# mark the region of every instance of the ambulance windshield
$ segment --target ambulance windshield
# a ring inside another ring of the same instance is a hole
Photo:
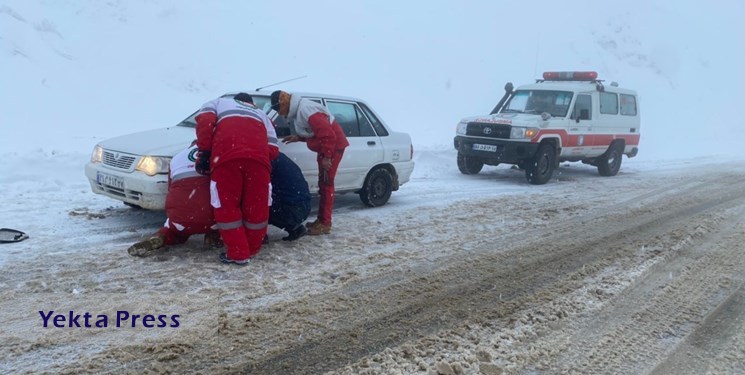
[[[517,90],[507,102],[500,113],[518,113],[539,114],[546,112],[552,115],[552,117],[566,117],[573,94],[569,91],[531,90]]]

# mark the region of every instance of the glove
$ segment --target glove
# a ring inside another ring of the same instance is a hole
[[[331,158],[329,158],[323,157],[321,160],[321,168],[326,172],[328,172],[331,167],[333,162]]]
[[[296,135],[291,135],[284,137],[282,140],[282,142],[286,144],[302,141],[302,139],[300,136]]]
[[[210,172],[210,163],[211,151],[199,150],[195,164],[195,168],[196,172],[202,175],[208,175]]]

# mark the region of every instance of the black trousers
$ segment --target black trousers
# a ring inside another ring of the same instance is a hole
[[[306,220],[310,213],[310,201],[294,204],[273,204],[270,209],[269,224],[285,230],[289,231],[299,226]]]

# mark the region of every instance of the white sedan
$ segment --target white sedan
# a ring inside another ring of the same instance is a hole
[[[322,94],[293,92],[293,94],[324,104],[334,115],[344,130],[350,145],[345,152],[336,175],[335,186],[337,193],[353,192],[359,194],[362,202],[369,206],[382,206],[389,200],[391,193],[409,180],[414,167],[412,142],[409,134],[392,131],[364,101],[354,98]],[[196,138],[194,113],[183,121],[175,126],[121,136],[100,142],[95,147],[90,161],[84,168],[93,192],[119,200],[130,206],[156,210],[164,209],[170,158],[188,146]],[[317,191],[318,173],[315,154],[302,143],[284,144],[280,143],[280,150],[298,164],[310,186],[312,192]],[[279,138],[295,133],[294,128],[280,117],[275,122]],[[269,101],[270,92],[255,91],[250,93],[259,108],[263,108]]]

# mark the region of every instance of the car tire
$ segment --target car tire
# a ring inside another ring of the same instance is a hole
[[[525,163],[525,174],[529,183],[536,185],[541,185],[547,183],[550,179],[557,164],[557,159],[554,147],[551,144],[545,143],[540,145],[533,159]]]
[[[360,190],[359,195],[362,202],[369,207],[378,207],[387,203],[392,193],[393,183],[393,178],[390,171],[383,167],[378,167],[371,171],[366,178],[362,189]]]
[[[457,162],[459,170],[463,174],[469,175],[478,174],[482,170],[484,163],[480,160],[474,157],[468,156],[459,152],[457,156]]]
[[[622,152],[622,148],[619,144],[615,144],[608,149],[602,156],[597,159],[597,165],[598,171],[601,176],[615,176],[619,171],[621,166],[623,153]]]

